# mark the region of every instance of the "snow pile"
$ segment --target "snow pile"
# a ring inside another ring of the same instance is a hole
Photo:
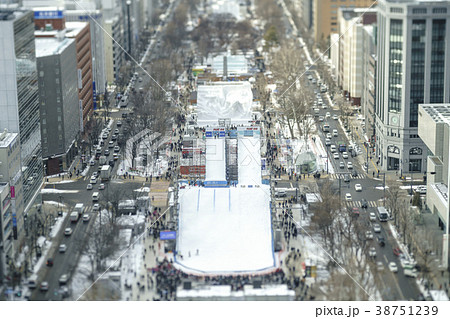
[[[215,124],[219,118],[230,118],[232,123],[251,121],[252,103],[253,97],[250,83],[246,82],[216,82],[212,85],[202,85],[198,86],[197,103],[198,125],[203,126],[209,124]]]
[[[64,221],[67,214],[68,213],[63,213],[63,216],[57,218],[57,219],[54,225],[52,226],[51,231],[49,235],[50,238],[52,238],[56,237],[63,224]]]
[[[202,273],[225,273],[266,271],[274,267],[276,263],[273,253],[270,208],[270,191],[268,186],[262,185],[258,188],[233,187],[229,188],[209,188],[191,187],[180,190],[180,209],[179,224],[177,265],[183,267],[187,272]]]

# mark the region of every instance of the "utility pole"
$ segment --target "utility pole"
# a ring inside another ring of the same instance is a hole
[[[386,179],[385,181],[386,176],[385,174],[387,173],[383,173],[383,205],[385,208],[386,204]]]

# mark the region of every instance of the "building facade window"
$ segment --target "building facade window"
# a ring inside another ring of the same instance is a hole
[[[421,148],[417,147],[413,148],[411,148],[409,152],[410,155],[422,155],[422,151],[423,152]]]
[[[422,163],[422,159],[409,159],[409,171],[412,172],[420,172],[421,170]]]
[[[403,54],[402,50],[403,40],[403,20],[392,19],[390,25],[390,32],[389,55],[389,70],[388,111],[391,112],[401,112],[402,87],[402,69],[403,61],[402,63]]]
[[[410,127],[418,127],[418,105],[424,102],[424,92],[425,70],[425,53],[426,31],[426,20],[412,20],[411,59],[410,88]]]
[[[441,19],[437,20],[433,20],[432,27],[432,35],[431,58],[431,67],[430,90],[430,103],[442,103],[444,96],[444,85],[445,63],[445,38],[446,20]]]

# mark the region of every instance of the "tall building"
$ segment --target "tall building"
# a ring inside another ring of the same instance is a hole
[[[419,135],[429,149],[429,153],[427,161],[427,183],[426,204],[433,214],[437,214],[439,227],[444,231],[443,235],[442,264],[448,267],[449,255],[449,227],[449,200],[450,154],[450,104],[419,104],[418,131]]]
[[[39,76],[40,110],[41,126],[42,148],[42,154],[47,175],[52,175],[57,174],[67,169],[70,165],[77,153],[75,145],[80,129],[80,123],[78,101],[77,72],[77,65],[75,40],[66,38],[36,38],[36,47],[37,67]]]
[[[403,1],[379,0],[378,23],[376,117],[376,150],[381,168],[385,170],[398,170],[400,174],[419,172],[424,172],[427,166],[426,162],[427,148],[418,135],[418,105],[424,103],[448,103],[450,98],[450,65],[448,60],[450,37],[450,1],[408,0]]]
[[[340,37],[339,42],[338,85],[342,88],[344,93],[350,100],[353,105],[360,106],[363,88],[364,51],[364,26],[376,23],[376,9],[372,8],[340,8],[338,15]]]
[[[338,32],[338,9],[341,7],[357,8],[358,7],[373,7],[377,0],[313,0],[312,19],[312,23],[314,31],[314,40],[318,43],[324,42],[328,43],[330,34]]]
[[[41,150],[41,141],[39,115],[38,83],[36,66],[33,11],[18,9],[12,10],[0,9],[0,83],[5,84],[0,86],[0,129],[7,128],[9,132],[19,133],[21,149],[21,170],[23,186],[24,209],[26,213],[33,208],[34,204],[41,202],[40,191],[43,180],[43,172]]]
[[[25,234],[24,227],[24,214],[23,191],[21,175],[20,146],[19,133],[8,133],[6,129],[0,135],[0,197],[3,197],[0,201],[0,274],[0,283],[3,275],[9,273],[8,268],[15,258],[22,245]]]
[[[81,132],[84,132],[84,128],[89,119],[93,114],[93,83],[92,60],[91,48],[90,29],[90,24],[86,22],[66,22],[66,37],[71,38],[75,40],[77,54],[78,86],[79,105],[81,118],[80,124],[82,124],[80,128]]]
[[[105,31],[104,36],[105,50],[105,54],[106,74],[107,82],[111,84],[119,80],[120,70],[122,66],[125,62],[125,52],[126,48],[124,45],[124,33],[122,21],[117,17],[105,21]]]
[[[376,49],[377,29],[376,25],[363,26],[363,53],[362,55],[363,59],[362,63],[363,67],[362,78],[363,87],[361,101],[361,110],[365,120],[366,134],[370,137],[370,141],[373,143],[375,139],[375,116],[376,94],[376,76],[377,62]]]
[[[103,18],[103,14],[101,10],[91,10],[87,12],[83,10],[66,10],[65,15],[66,21],[71,22],[81,21],[82,22],[89,22],[90,28],[92,57],[93,77],[94,109],[98,108],[96,96],[99,94],[104,94],[106,89],[106,76],[105,53],[104,43]]]
[[[304,25],[307,30],[311,29],[313,25],[313,0],[300,0],[300,5],[299,3],[300,11],[299,9],[301,19],[303,20]]]

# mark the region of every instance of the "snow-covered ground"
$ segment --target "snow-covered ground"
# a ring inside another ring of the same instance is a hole
[[[265,271],[276,267],[276,261],[273,254],[270,209],[270,191],[268,186],[263,185],[259,187],[247,188],[240,187],[222,188],[212,188],[190,187],[180,190],[179,198],[180,208],[178,242],[178,255],[176,259],[177,265],[192,273],[228,273]]]
[[[238,172],[239,184],[246,185],[257,185],[261,184],[261,158],[260,153],[261,145],[261,141],[259,137],[239,137],[238,142]]]
[[[71,183],[75,181],[76,180],[72,180],[69,179],[65,180],[54,182],[47,182],[44,184],[60,184]]]
[[[51,188],[50,189],[46,188],[42,189],[41,190],[41,194],[46,194],[67,193],[77,193],[80,191],[78,190],[63,190]]]
[[[205,181],[226,181],[226,173],[225,150],[225,139],[221,138],[217,139],[208,138],[206,141],[206,172]]]

